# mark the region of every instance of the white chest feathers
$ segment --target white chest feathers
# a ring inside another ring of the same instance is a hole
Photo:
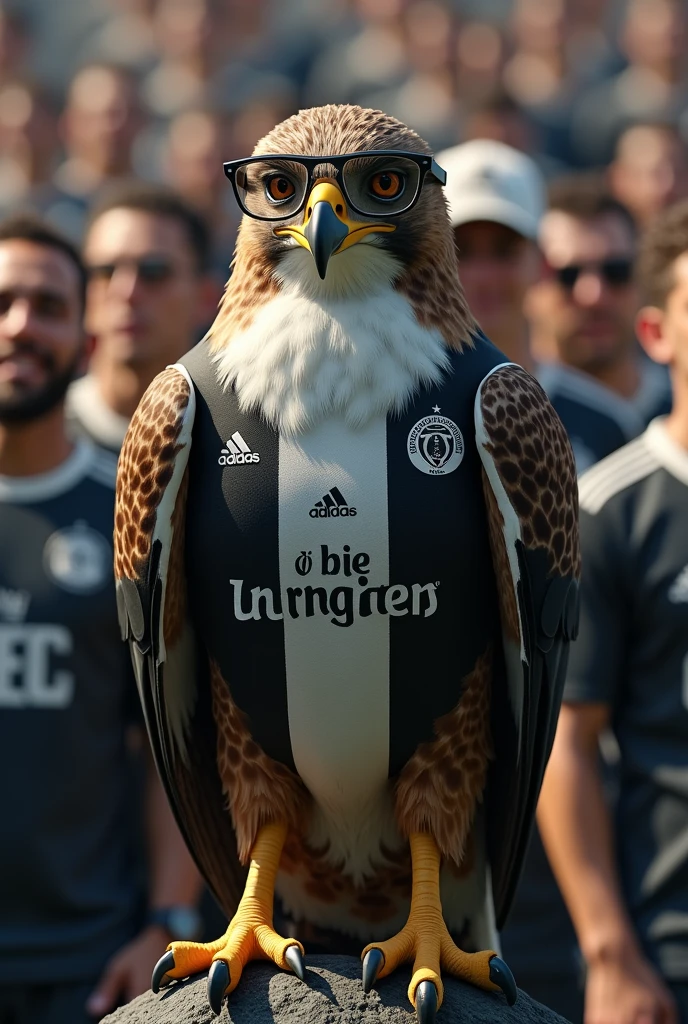
[[[215,357],[219,380],[224,387],[235,385],[241,410],[259,412],[276,428],[286,434],[299,434],[332,414],[341,413],[350,427],[357,428],[374,417],[401,411],[413,393],[420,387],[438,382],[448,363],[445,341],[437,330],[423,328],[417,321],[409,301],[387,281],[380,281],[373,292],[354,294],[319,293],[293,277],[283,281],[280,294],[261,308],[249,328],[239,334]]]

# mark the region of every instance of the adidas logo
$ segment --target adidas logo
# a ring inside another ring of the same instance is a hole
[[[218,464],[225,466],[250,464],[260,462],[260,455],[252,451],[239,432],[235,431],[231,438],[227,440],[226,445],[218,459]]]
[[[671,587],[668,594],[669,600],[673,603],[684,603],[688,602],[688,565],[686,565],[676,578]]]
[[[357,508],[349,506],[338,487],[333,487],[325,494],[321,500],[316,502],[314,506],[309,512],[309,516],[313,518],[323,518],[352,517],[357,515]]]

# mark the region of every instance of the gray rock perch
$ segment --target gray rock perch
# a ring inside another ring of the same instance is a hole
[[[349,956],[307,956],[307,984],[267,963],[251,963],[245,968],[239,988],[231,995],[219,1018],[214,1016],[207,1002],[206,975],[170,986],[157,995],[149,992],[104,1019],[101,1024],[241,1024],[391,1024],[416,1024],[416,1017],[407,998],[410,970],[399,970],[390,977],[380,981],[367,997],[361,988],[361,961]],[[443,979],[445,988],[444,1002],[438,1013],[437,1024],[526,1024],[565,1024],[563,1018],[521,992],[515,1006],[509,1008],[502,994],[488,994],[445,975]]]

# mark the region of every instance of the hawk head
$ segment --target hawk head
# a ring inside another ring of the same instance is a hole
[[[255,310],[285,287],[298,287],[311,298],[356,299],[390,286],[406,295],[420,324],[440,329],[448,344],[458,347],[469,340],[475,328],[460,286],[453,238],[442,188],[444,173],[434,160],[427,144],[407,126],[382,112],[353,106],[331,105],[304,110],[279,124],[257,144],[251,157],[224,165],[245,215],[239,233],[235,261],[217,326],[225,343],[232,334],[247,327]]]

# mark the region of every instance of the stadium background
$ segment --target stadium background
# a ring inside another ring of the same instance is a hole
[[[686,127],[686,6],[673,0],[408,0],[62,0],[5,0],[0,5],[0,213],[33,204],[77,239],[82,231],[85,207],[102,184],[112,177],[133,176],[171,183],[210,215],[217,232],[217,273],[222,276],[232,249],[238,214],[221,169],[221,160],[246,155],[272,124],[303,106],[335,101],[380,107],[410,124],[437,149],[477,136],[497,137],[533,155],[549,179],[571,169],[606,168],[621,130],[636,122],[672,123],[682,140]],[[638,172],[673,179],[664,189],[672,200],[686,191],[683,147],[674,145],[668,163],[637,152]],[[78,71],[93,62],[110,62],[131,77],[114,74]]]

